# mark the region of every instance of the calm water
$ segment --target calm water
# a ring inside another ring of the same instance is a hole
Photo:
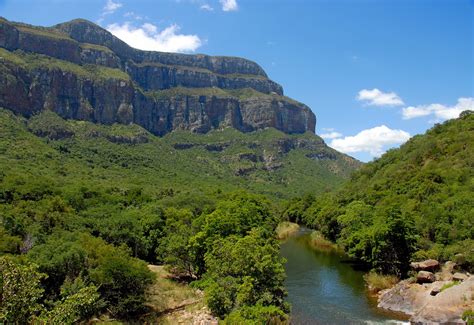
[[[355,270],[347,261],[342,254],[335,252],[316,251],[310,247],[308,242],[310,231],[303,228],[298,235],[289,239],[281,245],[281,255],[288,260],[285,267],[287,275],[286,286],[288,293],[288,300],[292,306],[291,316],[292,324],[376,324],[380,323],[391,324],[403,323],[395,320],[395,315],[386,313],[376,308],[376,301],[368,297],[364,287],[363,272]]]

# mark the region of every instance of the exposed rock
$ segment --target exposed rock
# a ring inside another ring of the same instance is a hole
[[[0,18],[0,47],[10,52],[0,60],[0,105],[27,117],[45,109],[52,110],[63,118],[84,120],[105,124],[120,123],[124,124],[135,123],[157,135],[163,135],[173,130],[187,130],[204,133],[217,128],[232,127],[244,132],[273,127],[287,133],[314,132],[316,119],[311,110],[305,105],[285,97],[281,86],[269,79],[261,67],[249,60],[238,58],[140,51],[132,48],[99,26],[84,20],[77,20],[47,28],[14,23]],[[54,65],[42,63],[34,56],[25,61],[37,60],[37,64],[20,64],[21,59],[15,61],[15,56],[19,58],[29,53],[40,54],[63,60]],[[241,90],[242,94],[233,94],[233,90]],[[163,89],[179,90],[167,93]],[[216,92],[211,89],[219,89],[224,91]],[[107,72],[100,67],[110,68]],[[288,150],[283,143],[282,150]]]
[[[420,262],[414,262],[410,264],[410,267],[417,271],[431,271],[431,272],[439,269],[440,265],[438,261],[431,259]]]
[[[451,282],[448,281],[435,281],[430,288],[431,289],[430,294],[432,296],[434,296],[441,292],[441,290],[443,287],[445,285]]]
[[[224,150],[230,145],[226,143],[221,143],[223,144],[207,144],[203,147],[208,151],[213,152],[220,152]]]
[[[306,154],[306,158],[307,157],[314,160],[333,160],[337,159],[337,156],[335,154],[331,153],[319,152],[321,153],[312,153]]]
[[[418,283],[431,283],[435,281],[436,280],[435,276],[432,272],[424,271],[419,271],[416,278]]]
[[[474,277],[470,276],[467,280],[457,285],[447,288],[441,292],[440,290],[442,286],[440,282],[420,284],[407,280],[401,281],[391,289],[383,291],[379,296],[378,307],[388,310],[402,312],[411,316],[410,321],[413,324],[436,324],[441,323],[460,324],[464,324],[460,317],[465,310],[474,309],[473,291],[474,293]],[[432,292],[439,292],[433,296]],[[445,284],[448,282],[441,282]]]
[[[453,274],[453,280],[456,281],[464,281],[469,278],[468,277],[466,274],[465,274],[457,272]]]
[[[178,150],[183,150],[192,148],[197,145],[196,144],[190,143],[177,143],[173,145],[174,148]]]
[[[248,160],[255,163],[263,160],[263,158],[252,153],[241,153],[243,154],[239,154],[239,160]]]

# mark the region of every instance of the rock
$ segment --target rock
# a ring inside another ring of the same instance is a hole
[[[431,283],[435,281],[436,280],[435,276],[432,272],[424,271],[419,271],[416,278],[417,279],[417,283]]]
[[[107,124],[119,123],[126,124],[134,123],[157,135],[163,135],[174,130],[188,130],[201,133],[225,127],[232,127],[244,132],[273,127],[286,133],[315,132],[316,118],[310,108],[303,104],[283,96],[283,90],[281,86],[268,78],[263,69],[256,63],[240,58],[141,51],[130,47],[101,27],[85,20],[76,20],[51,27],[27,26],[0,18],[0,47],[11,52],[0,60],[0,106],[27,117],[49,108],[65,119],[76,119]],[[45,62],[27,53],[37,53],[69,62],[69,64]],[[28,61],[35,60],[33,65],[21,65],[10,57],[28,56]]]
[[[450,282],[448,281],[437,281],[433,283],[432,284],[430,287],[431,290],[430,293],[431,296],[434,296],[441,292],[442,287],[446,284]]]
[[[438,269],[439,269],[440,265],[438,261],[431,259],[426,260],[421,262],[414,262],[410,264],[410,267],[414,269],[416,271],[434,271]]]
[[[461,319],[461,315],[465,310],[474,309],[474,300],[465,297],[471,297],[474,287],[474,276],[469,276],[466,280],[461,283],[440,292],[440,287],[449,282],[444,282],[426,283],[422,285],[405,280],[400,282],[392,288],[383,292],[379,297],[378,303],[378,307],[388,310],[402,312],[410,316],[410,323],[413,324],[465,324]],[[438,292],[435,296],[431,292]]]
[[[464,281],[469,278],[468,277],[467,275],[462,273],[456,272],[455,274],[454,272],[453,279],[455,281]]]

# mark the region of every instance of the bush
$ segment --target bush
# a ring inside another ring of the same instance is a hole
[[[31,322],[34,316],[39,314],[44,307],[39,302],[44,290],[40,287],[40,282],[46,275],[39,272],[38,268],[35,264],[27,263],[19,263],[9,256],[4,256],[0,258],[0,322],[10,323],[25,324]]]

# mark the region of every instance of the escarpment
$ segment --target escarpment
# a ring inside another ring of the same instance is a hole
[[[105,124],[122,123],[135,123],[158,135],[163,135],[174,130],[189,130],[202,133],[218,128],[232,127],[244,132],[271,127],[287,133],[314,132],[316,119],[309,107],[284,96],[282,87],[268,78],[263,69],[254,62],[241,58],[142,51],[132,48],[101,27],[85,20],[76,20],[51,27],[38,27],[0,19],[0,105],[24,116],[30,116],[44,110],[52,110],[64,118],[84,120]]]

